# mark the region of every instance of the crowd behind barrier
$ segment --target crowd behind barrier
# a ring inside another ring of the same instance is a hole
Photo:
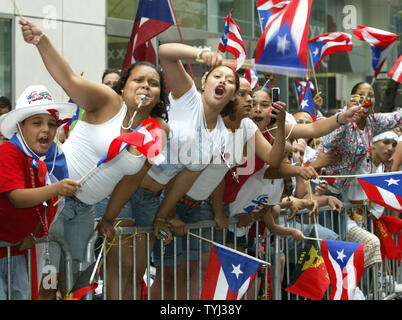
[[[289,286],[292,271],[306,240],[299,241],[297,246],[288,245],[290,241],[295,242],[292,238],[269,234],[261,235],[246,252],[269,263],[270,267],[264,267],[259,273],[259,281],[254,281],[250,288],[254,293],[254,299],[263,300],[307,300],[305,298],[283,290]],[[388,300],[399,299],[401,294],[395,286],[402,282],[402,266],[395,260],[389,260],[385,257],[381,264],[377,264],[366,269],[358,285],[366,300]],[[147,266],[144,278],[142,297],[137,296],[136,281],[133,281],[133,300],[153,300],[151,290],[143,290],[152,286],[154,269],[150,249],[150,236],[153,232],[152,227],[120,227],[116,226],[116,238],[112,245],[118,245],[119,251],[118,264],[118,300],[122,299],[122,255],[121,246],[123,241],[130,241],[134,253],[136,251],[137,237],[145,237],[147,249]],[[106,249],[100,252],[99,248],[104,238],[95,229],[86,246],[85,260],[78,263],[80,273],[88,268],[92,268],[98,254],[101,254],[103,265],[101,269],[98,287],[95,291],[91,291],[85,295],[84,300],[100,299],[107,300],[107,285],[108,281],[106,270],[108,262]],[[61,249],[65,257],[65,274],[66,288],[72,288],[74,282],[73,277],[72,263],[73,259],[68,243],[61,237],[50,235],[49,241],[55,242]],[[314,223],[312,217],[308,215],[309,211],[304,209],[297,212],[296,217],[289,222],[285,222],[285,226],[299,228],[306,233]],[[341,226],[340,220],[345,219],[346,207],[340,215],[327,207],[322,207],[317,218],[325,218],[324,226],[330,227],[336,225]],[[202,259],[198,259],[199,269],[198,274],[190,274],[189,263],[189,255],[187,255],[187,268],[186,299],[190,300],[190,277],[197,277],[199,285],[199,294],[201,294],[202,282],[201,267]],[[8,279],[8,300],[13,300],[11,289],[11,267],[12,261],[10,251],[12,244],[0,241],[0,247],[7,247]],[[186,225],[188,229],[211,229],[211,238],[214,239],[216,223],[211,220]],[[163,254],[163,246],[161,246],[162,265],[161,270],[161,300],[164,300],[165,280]],[[174,276],[173,297],[177,300],[177,276],[175,271]],[[285,262],[284,273],[281,277],[281,252],[284,252]],[[31,263],[28,263],[28,284],[32,283]],[[233,216],[229,222],[235,229],[239,219]],[[261,241],[264,236],[269,245],[265,246],[265,250],[261,252]],[[281,209],[281,217],[287,217],[288,209]],[[251,228],[259,229],[261,221],[257,221]],[[133,274],[136,270],[135,254],[133,254]],[[36,244],[45,243],[47,239],[36,239]],[[323,298],[325,300],[329,299],[329,287]],[[346,232],[340,229],[340,241]],[[178,264],[174,260],[174,269],[176,270]],[[250,291],[243,298],[247,301]],[[199,239],[200,243],[211,239]],[[237,244],[235,239],[233,248],[237,249]],[[374,231],[373,224],[368,229]],[[31,254],[32,250],[28,250],[28,258]],[[270,290],[265,291],[261,288],[271,288]],[[187,240],[193,235],[187,234]],[[302,223],[297,225],[296,219]],[[172,242],[176,243],[176,236]],[[201,257],[201,248],[198,253]],[[325,213],[329,213],[329,219]],[[223,244],[226,240],[224,235]]]

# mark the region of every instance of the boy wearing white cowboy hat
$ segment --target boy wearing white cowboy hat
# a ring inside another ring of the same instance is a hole
[[[36,267],[35,238],[47,235],[51,223],[55,216],[57,208],[52,205],[57,199],[58,195],[71,197],[80,186],[79,181],[68,179],[68,173],[64,155],[53,141],[58,127],[74,115],[76,106],[68,103],[55,103],[45,86],[29,86],[19,98],[15,109],[0,118],[0,131],[9,140],[0,144],[0,241],[17,244],[11,248],[12,262],[12,287],[11,298],[16,299],[27,299],[29,291],[25,257],[28,249],[33,248],[33,261],[32,268]],[[7,298],[7,261],[5,248],[0,248],[0,301]],[[36,277],[32,277],[32,299],[36,298],[38,293]]]

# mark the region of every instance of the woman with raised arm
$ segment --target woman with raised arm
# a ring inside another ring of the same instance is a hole
[[[64,90],[71,99],[84,109],[82,120],[78,122],[71,134],[62,147],[66,157],[70,178],[79,180],[107,153],[109,146],[113,139],[122,134],[133,131],[141,122],[150,117],[155,118],[167,136],[169,130],[166,122],[168,101],[162,72],[158,68],[151,64],[143,62],[136,63],[127,68],[116,86],[116,91],[107,86],[84,78],[72,70],[67,61],[63,58],[40,28],[26,20],[22,19],[20,23],[25,41],[36,46],[49,73]],[[113,192],[109,205],[115,208],[119,213],[123,206],[135,192],[145,174],[151,166],[144,156],[134,147],[130,146],[125,150],[119,153],[113,160],[99,168],[82,183],[82,188],[72,197],[66,199],[66,205],[59,219],[64,219],[64,228],[60,231],[69,243],[73,255],[83,262],[87,242],[93,231],[94,221],[93,204],[98,202],[110,194],[115,189],[131,190],[125,199],[120,197],[118,192]],[[120,226],[131,225],[134,217],[124,217]],[[78,264],[73,261],[73,269],[75,275],[78,271]],[[54,265],[58,266],[58,261],[52,261]]]

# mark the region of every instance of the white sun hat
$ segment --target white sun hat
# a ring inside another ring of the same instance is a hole
[[[36,114],[51,114],[61,121],[66,120],[73,117],[76,112],[77,105],[65,102],[61,103],[56,103],[46,87],[42,85],[36,85],[27,87],[17,101],[16,108],[0,117],[0,132],[9,140],[17,130],[17,123],[22,121]],[[59,126],[62,123],[58,123]]]

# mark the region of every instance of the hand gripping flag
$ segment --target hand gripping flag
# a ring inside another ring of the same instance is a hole
[[[254,63],[252,63],[252,66],[246,69],[245,72],[244,76],[249,82],[252,88],[254,88],[258,87],[259,83],[258,73],[257,72],[254,66]]]
[[[322,300],[323,297],[330,283],[329,276],[323,259],[319,251],[316,240],[308,240],[300,254],[292,274],[289,287],[284,290],[294,294],[305,297],[312,300]],[[309,237],[316,238],[315,228],[313,228]]]
[[[399,36],[393,33],[375,28],[359,25],[356,30],[353,30],[353,32],[359,40],[368,42],[371,47],[372,51],[372,66],[374,70],[374,78],[376,78],[382,67],[385,61],[388,57],[391,52],[394,43]]]
[[[346,242],[334,240],[323,239],[321,243],[322,256],[330,276],[331,286],[330,300],[348,300],[353,297],[356,288],[363,272],[364,264],[364,248],[365,244],[360,243]]]
[[[261,29],[261,32],[263,32],[265,28],[279,13],[290,1],[288,0],[258,0],[256,1],[257,7],[257,12],[258,12]]]
[[[395,81],[401,83],[402,83],[402,55],[400,55],[398,59],[394,65],[389,72],[388,75],[391,78]]]
[[[129,43],[122,68],[124,70],[133,63],[137,61],[147,61],[156,65],[157,61],[156,54],[156,36],[164,31],[172,25],[176,24],[173,8],[169,0],[140,0]]]
[[[204,281],[200,299],[203,300],[240,300],[249,287],[264,262],[253,257],[227,247],[214,243],[212,247],[206,275]]]
[[[304,88],[303,95],[302,93],[300,107],[299,111],[305,111],[309,113],[313,119],[313,121],[317,121],[317,114],[315,108],[313,97],[311,91],[310,81],[308,80],[307,79],[307,83]]]
[[[392,173],[387,174],[374,175],[362,177],[357,178],[368,198],[372,201],[380,205],[395,211],[402,212],[402,174]]]
[[[352,51],[352,36],[346,33],[340,32],[333,32],[329,33],[323,34],[313,39],[309,40],[309,47],[311,54],[315,70],[317,70],[320,65],[323,58],[328,55],[343,51]]]
[[[239,26],[235,22],[229,13],[225,18],[225,25],[224,30],[222,34],[221,40],[217,49],[222,52],[228,52],[232,53],[235,57],[236,63],[236,71],[240,68],[244,61],[246,57],[246,50],[241,35],[241,30]]]
[[[308,30],[310,11],[313,0],[293,0],[267,25],[257,43],[255,61],[257,70],[274,72],[276,73],[305,75],[307,70],[308,36]]]

